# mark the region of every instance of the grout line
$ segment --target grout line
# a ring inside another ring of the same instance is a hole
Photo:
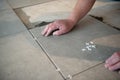
[[[10,4],[8,0],[6,0],[7,3],[11,9],[13,9],[11,4]]]
[[[15,11],[14,10],[13,8],[13,10],[15,13],[24,25],[33,38],[35,41],[43,51],[48,58],[55,68],[57,72],[61,75],[64,80],[66,80],[66,78],[62,71],[61,71],[57,65],[47,52],[43,49],[36,37],[35,37],[33,33],[31,33],[29,29],[28,29],[26,24],[20,19],[22,18],[19,18],[19,17]]]
[[[58,73],[59,71],[59,73],[62,77],[64,80],[66,80],[66,78],[62,71],[60,69],[54,61],[50,56],[42,47],[40,44],[40,43],[37,39],[37,38],[33,36],[35,35],[28,30],[29,32],[35,40],[36,42],[43,51],[48,58],[55,68]]]
[[[88,68],[89,69],[84,70],[73,75],[71,76],[74,77],[80,74],[85,72],[98,66],[104,63],[104,61],[100,63]]]

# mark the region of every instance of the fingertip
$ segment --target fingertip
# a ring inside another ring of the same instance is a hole
[[[106,67],[104,68],[108,68],[107,64],[103,65]]]

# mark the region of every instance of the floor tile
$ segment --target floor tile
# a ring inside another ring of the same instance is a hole
[[[26,28],[20,20],[12,10],[11,9],[9,10],[4,10],[0,12],[0,37],[6,36],[12,34],[18,33],[19,32],[27,30],[26,29]]]
[[[90,15],[95,16],[93,17],[103,18],[103,20],[102,21],[107,24],[120,29],[120,22],[119,24],[120,20],[120,14],[119,16],[120,12],[120,2],[115,2],[117,3],[111,3],[111,4],[99,7],[92,10],[91,9]]]
[[[7,9],[11,9],[9,5],[6,0],[0,0],[0,11],[3,10]]]
[[[65,15],[65,14],[66,13],[70,13],[68,12],[72,11],[73,8],[76,3],[77,0],[72,0],[66,1],[68,0],[64,1],[66,0],[55,0],[57,1],[53,1],[42,4],[34,5],[35,6],[30,6],[18,9],[15,9],[16,13],[19,15],[26,25],[28,25],[29,28],[31,24],[32,23],[39,22],[45,20],[43,21],[55,20],[55,19],[54,15],[58,16]],[[63,17],[59,17],[59,19],[63,19]],[[69,14],[66,15],[67,17]]]
[[[0,38],[0,80],[63,80],[63,79],[56,70],[55,68],[46,56],[44,52],[42,50],[33,39],[31,35],[26,31],[24,32],[23,32],[9,36]]]
[[[116,73],[118,72],[113,72],[108,70],[104,68],[104,64],[102,64],[98,66],[89,70],[82,73],[72,78],[74,79],[71,80],[120,80],[120,74]]]
[[[30,30],[32,28],[36,26],[34,25],[38,23],[37,22],[39,23],[44,21],[45,22],[53,21],[57,19],[63,19],[69,16],[70,13],[73,9],[77,1],[78,0],[68,0],[70,1],[66,0],[57,0],[53,1],[41,4],[31,6],[20,8],[15,9],[16,13],[19,15],[22,20],[27,26]],[[106,2],[102,0],[98,0],[98,2],[97,0],[93,7],[93,9],[97,7],[101,6],[112,3],[108,1],[109,2]],[[54,16],[58,16],[57,18]],[[62,15],[64,16],[61,16]]]
[[[64,1],[58,0],[56,1],[49,2],[42,4],[40,4],[36,5],[23,8],[22,7],[22,11],[27,15],[25,16],[29,16],[31,18],[29,19],[31,23],[36,22],[36,19],[40,17],[45,15],[57,13],[62,12],[67,12],[73,10],[67,6],[69,5],[67,5],[69,1],[67,1],[65,2],[66,1],[62,2]],[[69,0],[71,1],[73,0]],[[37,21],[39,21],[38,19]]]
[[[8,0],[9,4],[13,7],[11,8],[18,8],[22,7],[29,6],[37,4],[44,3],[50,1],[55,1],[53,0]]]
[[[77,73],[87,69],[88,68],[100,63],[107,59],[108,57],[112,55],[113,52],[120,50],[120,49],[118,46],[117,48],[112,46],[113,45],[100,45],[96,43],[98,42],[95,40],[103,37],[107,37],[111,35],[116,35],[120,34],[120,32],[106,25],[91,17],[88,16],[82,20],[72,31],[65,35],[59,36],[53,36],[45,37],[40,34],[44,27],[46,26],[41,27],[37,27],[33,29],[30,30],[33,34],[38,40],[41,45],[48,54],[53,58],[55,62],[61,69],[66,76],[69,75],[73,75]],[[97,47],[91,50],[92,51],[86,50],[87,51],[82,51],[82,49],[86,49],[86,43],[90,42],[91,41],[96,41],[96,42],[94,42],[96,46]],[[118,41],[116,45],[120,45]],[[57,16],[56,17],[57,19]]]

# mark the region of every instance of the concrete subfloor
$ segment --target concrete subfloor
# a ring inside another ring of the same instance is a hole
[[[42,29],[46,26],[39,26],[41,22],[51,22],[57,19],[63,19],[67,17],[72,10],[77,0],[68,0],[70,1],[64,0],[0,0],[0,80],[120,80],[120,75],[118,72],[114,72],[110,71],[105,68],[104,67],[104,62],[108,57],[112,55],[113,52],[118,51],[120,50],[120,37],[119,22],[120,20],[119,15],[119,11],[112,13],[108,15],[106,14],[102,14],[102,11],[105,12],[103,11],[109,12],[109,10],[115,10],[117,9],[109,6],[113,4],[117,6],[118,11],[120,7],[115,4],[119,4],[119,2],[115,2],[110,0],[97,0],[91,11],[70,33],[58,37],[56,36],[44,37],[40,35]],[[82,49],[85,48],[85,43],[90,41],[94,42],[94,45],[96,45],[96,48],[92,49],[92,51],[87,51],[83,52]],[[105,18],[105,22],[99,20],[95,18],[100,16],[104,17],[106,15],[108,16]],[[101,12],[97,13],[101,9]],[[35,25],[39,25],[36,28]],[[81,29],[80,26],[84,26]],[[95,12],[97,8],[97,12]],[[112,17],[108,17],[111,16],[112,14]],[[106,8],[104,7],[107,6]]]

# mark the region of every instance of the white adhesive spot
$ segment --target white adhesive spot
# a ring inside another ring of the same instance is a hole
[[[87,45],[91,45],[89,43],[85,43]]]
[[[82,51],[86,51],[86,49],[82,49]]]
[[[96,45],[92,45],[92,48],[96,48]]]
[[[67,78],[72,79],[72,76],[70,75],[67,76],[69,77]]]
[[[91,44],[95,44],[91,41],[90,42]]]

